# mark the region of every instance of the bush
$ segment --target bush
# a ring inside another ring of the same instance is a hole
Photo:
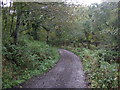
[[[27,36],[21,38],[18,45],[8,44],[3,45],[3,50],[2,48],[3,54],[3,88],[11,88],[13,86],[19,85],[21,83],[35,75],[41,74],[47,71],[52,67],[53,67],[55,63],[59,60],[59,56],[58,52],[56,48],[53,48],[46,44],[42,42],[36,41],[31,40],[27,38]]]
[[[83,65],[84,69],[85,72],[88,80],[87,81],[92,84],[89,85],[90,88],[117,88],[118,86],[118,70],[119,64],[114,61],[115,57],[117,57],[117,52],[112,51],[108,50],[110,51],[100,49],[96,50],[92,50],[84,48],[70,48],[70,47],[66,49],[70,50],[79,56],[80,56],[80,57],[82,60]]]

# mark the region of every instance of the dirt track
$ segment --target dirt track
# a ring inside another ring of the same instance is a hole
[[[22,85],[23,88],[86,88],[85,76],[83,70],[81,62],[79,58],[79,57],[72,53],[68,51],[63,49],[59,49],[59,50],[61,57],[59,61],[56,66],[47,73],[46,74],[35,77],[27,81],[23,84]]]

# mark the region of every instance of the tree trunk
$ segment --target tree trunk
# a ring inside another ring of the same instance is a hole
[[[11,15],[11,19],[12,19],[10,27],[10,33],[12,37],[12,31],[13,33],[12,29],[14,20],[14,15]],[[14,10],[15,12],[15,8],[14,6]]]
[[[74,48],[75,47],[75,43],[73,43]]]
[[[10,34],[12,34],[12,33],[13,21],[14,16],[11,16],[12,22],[11,20],[10,30]]]
[[[49,31],[47,31],[46,42],[48,45],[49,43]]]
[[[39,40],[37,29],[37,27],[34,28],[33,36],[34,40]]]
[[[90,41],[88,39],[87,44],[89,50],[90,48]]]
[[[14,33],[14,44],[16,45],[18,42],[18,38],[19,30],[20,20],[21,12],[18,11],[17,16],[16,27]]]

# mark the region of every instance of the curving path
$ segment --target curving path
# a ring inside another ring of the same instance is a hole
[[[56,66],[47,73],[45,75],[41,75],[33,78],[22,84],[22,87],[25,88],[86,88],[87,86],[86,87],[85,77],[82,66],[81,62],[79,58],[79,57],[72,53],[68,51],[63,49],[59,49],[59,54],[60,52],[61,57],[59,61]]]

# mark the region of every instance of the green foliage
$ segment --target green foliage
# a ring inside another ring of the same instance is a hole
[[[119,64],[114,61],[113,58],[117,55],[112,55],[116,52],[112,51],[109,51],[101,49],[97,50],[92,50],[84,48],[75,48],[67,47],[68,50],[70,50],[79,56],[80,56],[80,57],[82,60],[83,65],[86,76],[87,82],[92,83],[88,86],[91,88],[117,88],[118,86],[118,70]],[[111,57],[109,58],[106,57]]]
[[[81,57],[83,62],[85,72],[86,72],[90,82],[92,83],[90,87],[117,87],[118,83],[116,78],[118,74],[117,71],[118,64],[116,63],[118,56],[118,52],[116,52],[118,49],[118,22],[118,12],[117,3],[108,2],[104,2],[100,4],[93,4],[89,6],[68,4],[60,3],[55,3],[51,2],[47,3],[29,2],[13,2],[13,5],[10,5],[10,7],[6,7],[2,4],[2,20],[3,30],[2,34],[3,42],[3,88],[8,88],[12,86],[17,85],[22,82],[37,74],[41,74],[46,71],[56,63],[58,59],[58,53],[56,49],[50,46],[51,45],[58,47],[62,46],[66,46],[72,51]],[[68,46],[74,46],[76,48],[74,49]],[[45,42],[49,44],[48,46]],[[97,51],[96,49],[97,46]]]
[[[20,43],[20,44],[16,46],[17,45],[10,45],[10,44],[3,46],[3,88],[11,88],[11,87],[19,84],[30,78],[35,75],[41,74],[47,71],[52,67],[53,67],[55,63],[59,60],[59,56],[56,48],[53,48],[46,44],[38,41],[34,41],[30,40],[25,36],[21,38]]]

